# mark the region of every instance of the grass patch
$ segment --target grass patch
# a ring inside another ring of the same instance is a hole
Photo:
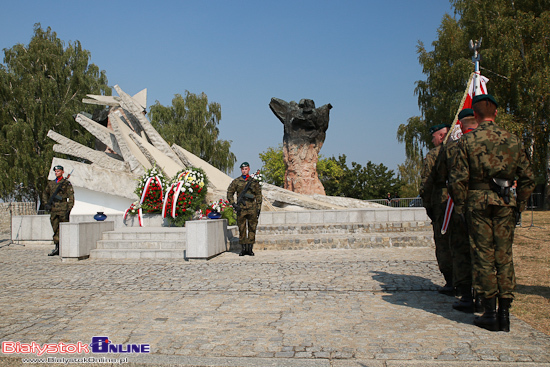
[[[511,311],[514,315],[545,334],[550,335],[550,215],[550,211],[536,211],[532,213],[529,211],[522,214],[522,227],[516,227],[513,249],[514,253],[514,261],[517,285],[515,293],[515,299]]]

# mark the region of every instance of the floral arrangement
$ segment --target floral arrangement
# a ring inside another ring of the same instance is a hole
[[[138,182],[135,192],[140,198],[139,202],[141,209],[147,213],[161,213],[163,202],[163,194],[165,190],[166,184],[163,174],[156,166],[154,166],[147,171]]]
[[[161,213],[163,202],[163,193],[165,189],[165,181],[162,172],[155,166],[145,172],[145,173],[138,182],[137,186],[134,192],[137,194],[140,199],[131,204],[124,214],[124,221],[128,215],[138,215],[140,226],[143,226],[142,214],[144,210],[147,213]]]
[[[264,179],[263,175],[260,170],[257,170],[256,173],[254,173],[250,174],[251,177],[259,182],[260,186],[263,186]]]
[[[140,203],[138,199],[137,201],[133,202],[130,207],[127,211],[127,214],[133,215],[137,215],[140,209],[142,208]]]
[[[214,211],[222,213],[226,208],[230,206],[228,201],[226,200],[220,199],[220,200],[212,202],[211,201],[208,207],[211,210],[209,211]]]
[[[176,226],[183,226],[186,221],[192,218],[196,210],[204,203],[207,192],[208,180],[206,175],[202,169],[198,168],[192,168],[180,171],[174,178],[170,187],[166,192],[164,199],[164,204],[162,210],[163,217],[168,218],[171,223]]]

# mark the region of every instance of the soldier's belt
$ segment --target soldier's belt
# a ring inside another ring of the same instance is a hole
[[[488,183],[470,183],[469,185],[469,189],[472,190],[492,190],[492,188],[490,184]]]

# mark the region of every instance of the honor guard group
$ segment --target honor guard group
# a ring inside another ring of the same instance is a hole
[[[444,142],[450,126],[444,124],[433,126],[430,130],[435,148],[431,149],[426,156],[421,174],[420,196],[433,225],[436,257],[439,268],[446,282],[439,292],[460,298],[451,306],[456,310],[468,313],[480,312],[473,321],[476,326],[492,331],[510,332],[509,310],[514,297],[513,293],[516,283],[512,251],[513,236],[517,221],[535,187],[534,177],[528,157],[519,138],[495,124],[498,105],[492,94],[476,95],[472,101],[472,109],[463,109],[457,117],[463,134],[458,140]],[[455,205],[450,215],[444,216],[451,200]],[[449,226],[446,231],[441,231],[445,224]]]

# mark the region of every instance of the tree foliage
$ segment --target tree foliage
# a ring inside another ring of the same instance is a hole
[[[218,125],[221,118],[221,107],[219,103],[213,102],[209,103],[206,94],[202,93],[198,95],[185,90],[185,97],[177,93],[172,100],[172,106],[163,106],[157,101],[150,109],[151,123],[170,145],[174,143],[180,146],[221,170],[225,172],[232,170],[236,160],[235,155],[230,151],[231,141],[219,139],[219,130]]]
[[[35,24],[33,37],[28,45],[18,44],[9,49],[4,49],[4,60],[0,67],[0,161],[0,197],[4,200],[37,200],[45,187],[53,155],[53,141],[46,136],[49,129],[88,146],[93,146],[94,137],[74,121],[73,115],[81,111],[92,112],[93,107],[85,105],[80,101],[88,94],[110,95],[112,90],[108,87],[105,71],[100,71],[96,65],[89,63],[90,52],[82,48],[79,41],[65,44],[49,27],[44,31],[39,24]]]
[[[282,143],[276,148],[269,147],[266,151],[259,154],[259,156],[263,164],[261,170],[264,176],[265,182],[272,184],[276,186],[283,187],[284,183],[284,177],[286,169],[284,162],[283,156],[283,152]]]
[[[352,162],[350,167],[348,167],[346,155],[341,155],[337,158],[333,157],[328,158],[320,157],[317,166],[319,178],[325,189],[326,195],[331,196],[343,196],[365,200],[374,199],[379,199],[385,197],[387,192],[393,193],[398,191],[401,185],[400,180],[394,176],[393,170],[390,170],[382,164],[377,165],[369,161],[364,167],[356,162]],[[262,171],[265,176],[266,182],[282,187],[286,168],[283,161],[282,145],[275,149],[270,147],[266,152],[260,153],[260,158],[263,163]]]
[[[531,149],[533,163],[539,182],[543,181],[548,164],[548,149],[550,105],[550,2],[535,0],[512,1],[508,0],[483,1],[471,0],[450,0],[456,16],[445,15],[438,30],[438,38],[432,43],[433,51],[428,51],[420,41],[417,50],[426,80],[417,81],[415,90],[422,115],[412,117],[398,129],[398,140],[404,143],[408,159],[415,159],[415,155],[430,147],[430,136],[426,133],[429,126],[452,122],[458,109],[470,75],[474,68],[468,44],[470,40],[483,39],[481,47],[481,73],[490,79],[487,85],[489,93],[493,94],[499,103],[497,123],[521,137]]]

